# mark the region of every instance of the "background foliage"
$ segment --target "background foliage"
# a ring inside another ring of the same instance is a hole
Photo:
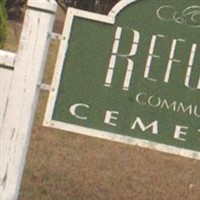
[[[6,0],[5,7],[7,12],[8,18],[8,19],[12,20],[16,20],[17,21],[22,20],[23,12],[24,8],[26,4],[27,0]]]
[[[61,8],[65,11],[67,10],[67,7],[74,7],[90,11],[92,11],[100,13],[106,13],[120,0],[56,0],[56,1]],[[24,8],[27,2],[27,0],[6,0],[6,9],[8,14],[8,18],[14,20],[21,20],[23,13]]]
[[[3,48],[3,45],[5,41],[6,35],[6,15],[4,7],[5,1],[6,0],[1,0],[0,5],[0,48]]]
[[[6,34],[6,14],[7,14],[8,21],[9,20],[17,22],[22,23],[23,19],[23,17],[26,6],[28,0],[0,0],[1,5],[0,10],[0,34],[1,32],[0,39],[0,47],[2,48],[5,40]],[[120,1],[121,0],[55,0],[58,4],[61,9],[65,12],[67,12],[67,8],[69,7],[73,7],[98,13],[105,14],[107,14],[116,3]],[[61,29],[59,23],[58,21],[55,25],[56,30],[54,31],[58,32],[61,32],[62,27]],[[14,30],[15,34],[16,36],[16,32],[18,31]],[[5,12],[6,9],[6,13]]]

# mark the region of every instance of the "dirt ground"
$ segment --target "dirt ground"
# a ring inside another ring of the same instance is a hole
[[[43,118],[48,95],[48,92],[41,91],[39,103],[31,136],[27,159],[21,187],[20,191],[19,200],[196,200],[200,199],[200,161],[194,160],[137,147],[110,141],[103,140],[48,128],[42,126]],[[52,51],[50,51],[46,71],[44,78],[44,83],[50,83],[51,81],[58,44],[58,41],[53,41],[51,47]],[[11,40],[17,39],[18,34],[14,28],[16,25],[11,24],[10,35],[8,39],[7,48],[13,48]],[[62,29],[62,24],[59,19],[57,22],[57,28]]]
[[[200,163],[199,161],[162,153],[137,147],[104,140],[97,139],[72,133],[41,127],[44,110],[44,105],[46,101],[47,93],[42,93],[36,117],[36,122],[33,129],[29,148],[27,161],[20,192],[20,200],[198,200],[200,196]]]
[[[24,175],[20,192],[20,200],[100,200],[178,200],[198,200],[200,196],[200,162],[193,160],[144,149],[135,146],[131,146],[108,141],[101,140],[66,132],[54,130],[42,127],[39,121],[33,129]],[[38,109],[43,112],[43,108]]]

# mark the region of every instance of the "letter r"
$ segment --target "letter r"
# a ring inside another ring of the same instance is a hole
[[[133,33],[133,39],[132,41],[130,50],[128,54],[122,54],[118,53],[120,41],[122,33],[122,27],[117,27],[115,34],[115,39],[113,44],[112,53],[110,60],[108,69],[105,81],[105,86],[107,87],[111,87],[112,79],[113,79],[113,75],[116,63],[117,56],[122,58],[126,58],[128,63],[127,66],[126,74],[124,79],[123,90],[129,90],[130,83],[133,69],[134,63],[132,59],[130,59],[130,57],[135,55],[137,51],[138,47],[139,39],[140,39],[140,35],[138,31],[131,29],[131,30]]]

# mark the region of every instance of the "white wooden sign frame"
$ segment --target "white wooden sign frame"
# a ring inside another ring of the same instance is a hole
[[[93,13],[72,8],[69,8],[67,14],[66,19],[65,26],[63,31],[61,44],[59,49],[58,58],[56,65],[55,71],[52,84],[48,102],[44,120],[43,124],[45,126],[59,129],[69,131],[99,138],[101,138],[133,145],[138,145],[138,146],[156,150],[167,153],[184,156],[185,157],[192,158],[200,160],[200,152],[185,149],[181,149],[176,147],[157,143],[148,141],[142,139],[138,139],[126,136],[110,133],[112,132],[107,132],[83,127],[53,120],[52,121],[52,117],[54,109],[58,91],[60,81],[61,77],[62,69],[65,57],[65,53],[67,52],[68,46],[68,42],[70,38],[72,24],[73,24],[74,17],[78,17],[105,23],[110,24],[115,24],[115,19],[118,13],[123,9],[130,4],[139,1],[137,0],[122,0],[111,10],[107,16]]]

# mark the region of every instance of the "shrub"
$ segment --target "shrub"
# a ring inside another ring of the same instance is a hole
[[[6,37],[6,17],[5,6],[4,8],[5,4],[5,0],[2,0],[0,3],[0,48],[4,48],[3,47]]]
[[[5,1],[5,6],[7,14],[8,20],[12,20],[21,22],[23,19],[24,10],[27,0],[2,0]]]

